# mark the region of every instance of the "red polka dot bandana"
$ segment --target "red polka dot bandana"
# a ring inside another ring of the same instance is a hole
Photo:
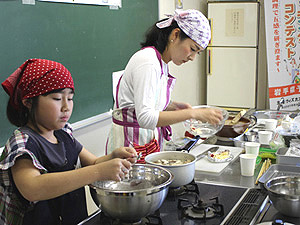
[[[41,95],[54,90],[66,88],[72,88],[74,91],[74,85],[73,80],[69,71],[60,63],[44,59],[30,59],[25,62],[12,74],[2,83],[4,89],[10,97],[10,103],[15,109],[19,109],[19,100],[27,99]]]

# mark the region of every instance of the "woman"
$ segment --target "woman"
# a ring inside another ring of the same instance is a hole
[[[145,42],[141,44],[143,48],[134,54],[129,61],[121,78],[117,86],[116,96],[116,100],[113,112],[113,123],[109,136],[107,146],[107,153],[109,153],[115,148],[119,146],[130,146],[135,148],[138,153],[141,152],[143,157],[137,162],[143,162],[145,156],[154,152],[160,151],[163,143],[163,139],[170,140],[171,130],[170,125],[189,119],[195,119],[212,123],[217,123],[222,119],[222,115],[219,110],[209,109],[193,109],[190,104],[170,101],[171,92],[176,79],[169,74],[168,64],[171,60],[175,65],[180,65],[194,59],[194,57],[206,48],[210,40],[211,35],[209,23],[206,17],[200,12],[196,10],[188,10],[186,11],[175,11],[175,15],[169,18],[158,22],[147,32]]]

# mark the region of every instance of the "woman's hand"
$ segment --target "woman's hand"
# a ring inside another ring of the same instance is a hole
[[[137,154],[135,149],[130,147],[121,147],[116,149],[111,153],[111,157],[113,158],[117,158],[126,159],[131,163],[135,163],[137,158]]]
[[[187,103],[177,102],[172,101],[172,103],[171,101],[166,110],[167,111],[174,111],[179,110],[192,108],[192,106],[191,105]]]
[[[212,124],[218,124],[223,118],[222,112],[221,111],[217,109],[207,108],[201,109],[201,108],[199,109],[193,109],[194,111],[194,119],[200,120],[204,122],[208,122]]]

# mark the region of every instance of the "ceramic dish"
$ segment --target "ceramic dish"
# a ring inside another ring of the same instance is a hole
[[[233,160],[234,156],[231,154],[230,150],[226,149],[224,150],[218,150],[215,152],[210,152],[210,150],[207,154],[207,157],[210,162],[221,163],[225,162],[229,162],[229,161]]]

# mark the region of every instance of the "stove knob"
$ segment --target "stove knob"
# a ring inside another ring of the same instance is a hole
[[[279,220],[275,220],[273,223],[272,221],[272,225],[284,225],[285,223],[281,220],[277,219]]]

